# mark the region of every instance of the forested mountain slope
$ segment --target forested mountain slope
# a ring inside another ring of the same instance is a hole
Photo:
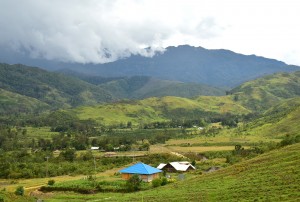
[[[149,77],[141,76],[133,76],[135,77],[124,78],[108,82],[100,85],[100,87],[110,92],[114,96],[119,98],[136,99],[140,99],[152,97],[174,96],[181,97],[185,97],[189,98],[201,95],[211,95],[216,96],[225,94],[225,90],[220,89],[215,87],[208,86],[203,84],[191,83],[186,83],[175,81],[157,79]]]
[[[107,77],[87,75],[70,70],[64,69],[57,72],[63,73],[65,75],[75,77],[95,85],[100,85],[100,87],[107,90],[117,98],[122,99],[140,99],[152,97],[174,96],[181,97],[193,97],[201,95],[210,95],[217,96],[226,94],[224,88],[218,88],[198,83],[186,83],[178,81],[170,80],[164,80],[146,76],[117,77]]]
[[[48,72],[39,68],[29,67],[22,65],[16,65],[0,64],[0,88],[10,92],[33,98],[45,103],[54,109],[63,108],[81,105],[94,104],[103,102],[112,101],[112,97],[110,93],[98,87],[75,78],[68,77],[55,73]]]
[[[50,106],[44,102],[42,102],[37,99],[25,96],[15,93],[0,89],[0,116],[3,115],[17,115],[21,113],[36,113],[41,112],[45,110],[50,109]]]

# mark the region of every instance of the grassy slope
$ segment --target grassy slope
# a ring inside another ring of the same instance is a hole
[[[25,96],[15,93],[0,89],[0,115],[3,115],[17,113],[31,113],[45,110],[50,108],[50,107],[47,103],[42,102],[37,99]]]
[[[271,108],[263,114],[262,118],[253,121],[245,126],[245,131],[252,135],[257,134],[263,136],[276,138],[277,137],[281,137],[285,135],[298,135],[300,130],[300,124],[299,126],[300,118],[300,98],[298,97],[282,102],[282,103]]]
[[[93,195],[82,195],[70,193],[68,194],[61,193],[55,196],[53,199],[47,200],[52,202],[57,201],[77,201],[102,200],[106,199],[110,201],[241,201],[295,201],[300,200],[300,161],[299,157],[300,147],[299,143],[294,145],[285,147],[281,149],[272,151],[257,157],[212,173],[200,175],[190,179],[147,191],[128,194],[104,193]]]
[[[231,91],[234,99],[244,106],[252,110],[260,112],[263,110],[266,110],[271,107],[286,99],[295,97],[300,96],[300,71],[292,73],[279,73],[267,76],[251,81],[247,82],[236,88]]]
[[[227,97],[205,97],[194,99],[183,98],[168,96],[169,97],[157,98],[150,98],[139,101],[127,101],[111,104],[100,105],[88,107],[81,107],[71,110],[76,113],[80,119],[86,119],[90,118],[106,124],[125,123],[130,120],[133,124],[154,122],[157,121],[168,121],[173,117],[180,118],[184,118],[188,117],[192,119],[195,116],[205,116],[205,113],[224,113],[245,114],[250,112],[243,107],[233,102],[231,98]]]

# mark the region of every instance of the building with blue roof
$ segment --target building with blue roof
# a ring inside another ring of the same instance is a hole
[[[119,171],[122,175],[122,179],[128,180],[131,176],[135,174],[139,175],[140,179],[141,179],[146,182],[149,182],[159,177],[159,173],[163,171],[148,165],[141,162],[140,162]]]

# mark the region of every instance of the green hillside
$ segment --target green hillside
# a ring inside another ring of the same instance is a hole
[[[99,85],[104,89],[112,93],[116,97],[121,99],[123,98],[132,99],[141,99],[151,97],[175,96],[180,97],[187,97],[189,98],[201,95],[212,95],[217,96],[225,94],[225,91],[217,88],[201,84],[191,83],[186,83],[175,81],[171,81],[152,78],[144,76],[136,76],[132,77],[119,79]]]
[[[224,169],[212,174],[205,174],[190,180],[156,190],[137,194],[138,195],[128,195],[127,201],[133,201],[137,200],[143,196],[145,201],[202,201],[234,201],[238,200],[255,201],[273,201],[300,200],[300,184],[300,161],[299,156],[300,148],[300,144],[295,145],[291,146],[262,155],[258,157]]]
[[[300,160],[299,156],[300,148],[300,143],[296,144],[266,153],[254,158],[228,167],[212,173],[199,174],[198,176],[161,187],[149,190],[126,194],[114,193],[103,193],[92,195],[83,195],[71,193],[58,193],[47,201],[55,202],[58,201],[91,201],[95,200],[124,201],[184,201],[300,201]]]
[[[252,135],[256,134],[275,138],[278,137],[282,138],[287,135],[294,136],[299,135],[300,127],[299,122],[300,124],[300,97],[290,99],[279,104],[271,108],[263,114],[261,118],[254,120],[246,125],[242,126],[243,130],[243,133],[247,133]]]
[[[234,89],[226,96],[201,96],[192,99],[169,96],[159,98],[153,97],[138,101],[125,101],[109,104],[87,107],[82,107],[72,110],[78,115],[80,119],[94,119],[105,124],[116,124],[130,121],[136,124],[143,122],[144,123],[159,121],[168,121],[172,119],[192,119],[214,117],[219,114],[242,114],[257,113],[261,114],[265,111],[284,101],[294,97],[299,97],[300,93],[300,71],[293,73],[279,73],[250,81]],[[146,80],[137,78],[130,81],[137,84],[128,86],[136,86],[136,89],[131,88],[129,92],[149,92],[147,87],[140,87],[145,86]],[[128,83],[123,79],[124,85],[116,81],[111,81],[110,84],[116,88],[115,93],[123,96],[127,93],[122,90]],[[159,85],[162,83],[156,82],[151,82],[151,85]]]
[[[254,111],[259,112],[266,110],[271,107],[286,99],[295,97],[300,96],[300,71],[293,73],[279,73],[267,76],[251,81],[247,82],[236,88],[235,88],[229,92],[233,95],[233,99],[249,109]]]
[[[2,89],[0,89],[0,115],[18,114],[21,113],[34,113],[38,112],[43,111],[50,108],[50,106],[45,103],[40,101],[37,99],[25,96],[15,93],[10,92]]]
[[[5,90],[36,99],[50,106],[55,109],[60,108],[64,108],[73,106],[93,104],[110,101],[113,99],[110,94],[101,88],[78,79],[64,76],[60,74],[48,72],[39,68],[29,67],[22,65],[16,65],[0,64],[0,88]]]
[[[108,125],[113,124],[125,123],[129,121],[135,124],[156,122],[157,121],[169,121],[172,119],[196,119],[200,117],[204,118],[210,116],[229,113],[234,114],[246,114],[250,111],[240,105],[234,103],[230,97],[201,97],[194,99],[166,96],[168,97],[156,98],[150,98],[138,101],[124,101],[111,104],[107,104],[101,105],[80,107],[70,110],[76,114],[81,119],[94,119],[100,122]]]

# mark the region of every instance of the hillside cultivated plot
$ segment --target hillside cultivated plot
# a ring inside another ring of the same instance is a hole
[[[214,136],[205,136],[203,135],[189,138],[181,139],[171,139],[167,141],[166,140],[166,145],[169,146],[233,146],[237,144],[246,145],[251,145],[264,142],[279,142],[280,140],[281,139],[275,138],[267,137],[259,135],[229,135],[229,133],[233,130],[228,130],[230,131],[224,131],[217,135],[213,137]]]
[[[31,138],[44,138],[49,139],[54,135],[60,134],[57,132],[51,132],[50,127],[26,127],[27,132],[27,136]]]
[[[234,150],[234,146],[196,146],[190,147],[172,146],[168,146],[167,148],[172,151],[179,152],[200,152],[217,151],[227,151]],[[247,147],[243,147],[246,149],[247,149]]]
[[[149,122],[160,121],[165,121],[167,120],[162,118],[150,107],[141,105],[123,104],[113,104],[109,105],[102,105],[91,107],[81,107],[73,110],[77,114],[79,118],[83,120],[90,119],[96,120],[97,122],[106,124],[111,125],[123,123],[125,124],[130,121],[136,124],[140,122],[145,122],[145,123]]]

